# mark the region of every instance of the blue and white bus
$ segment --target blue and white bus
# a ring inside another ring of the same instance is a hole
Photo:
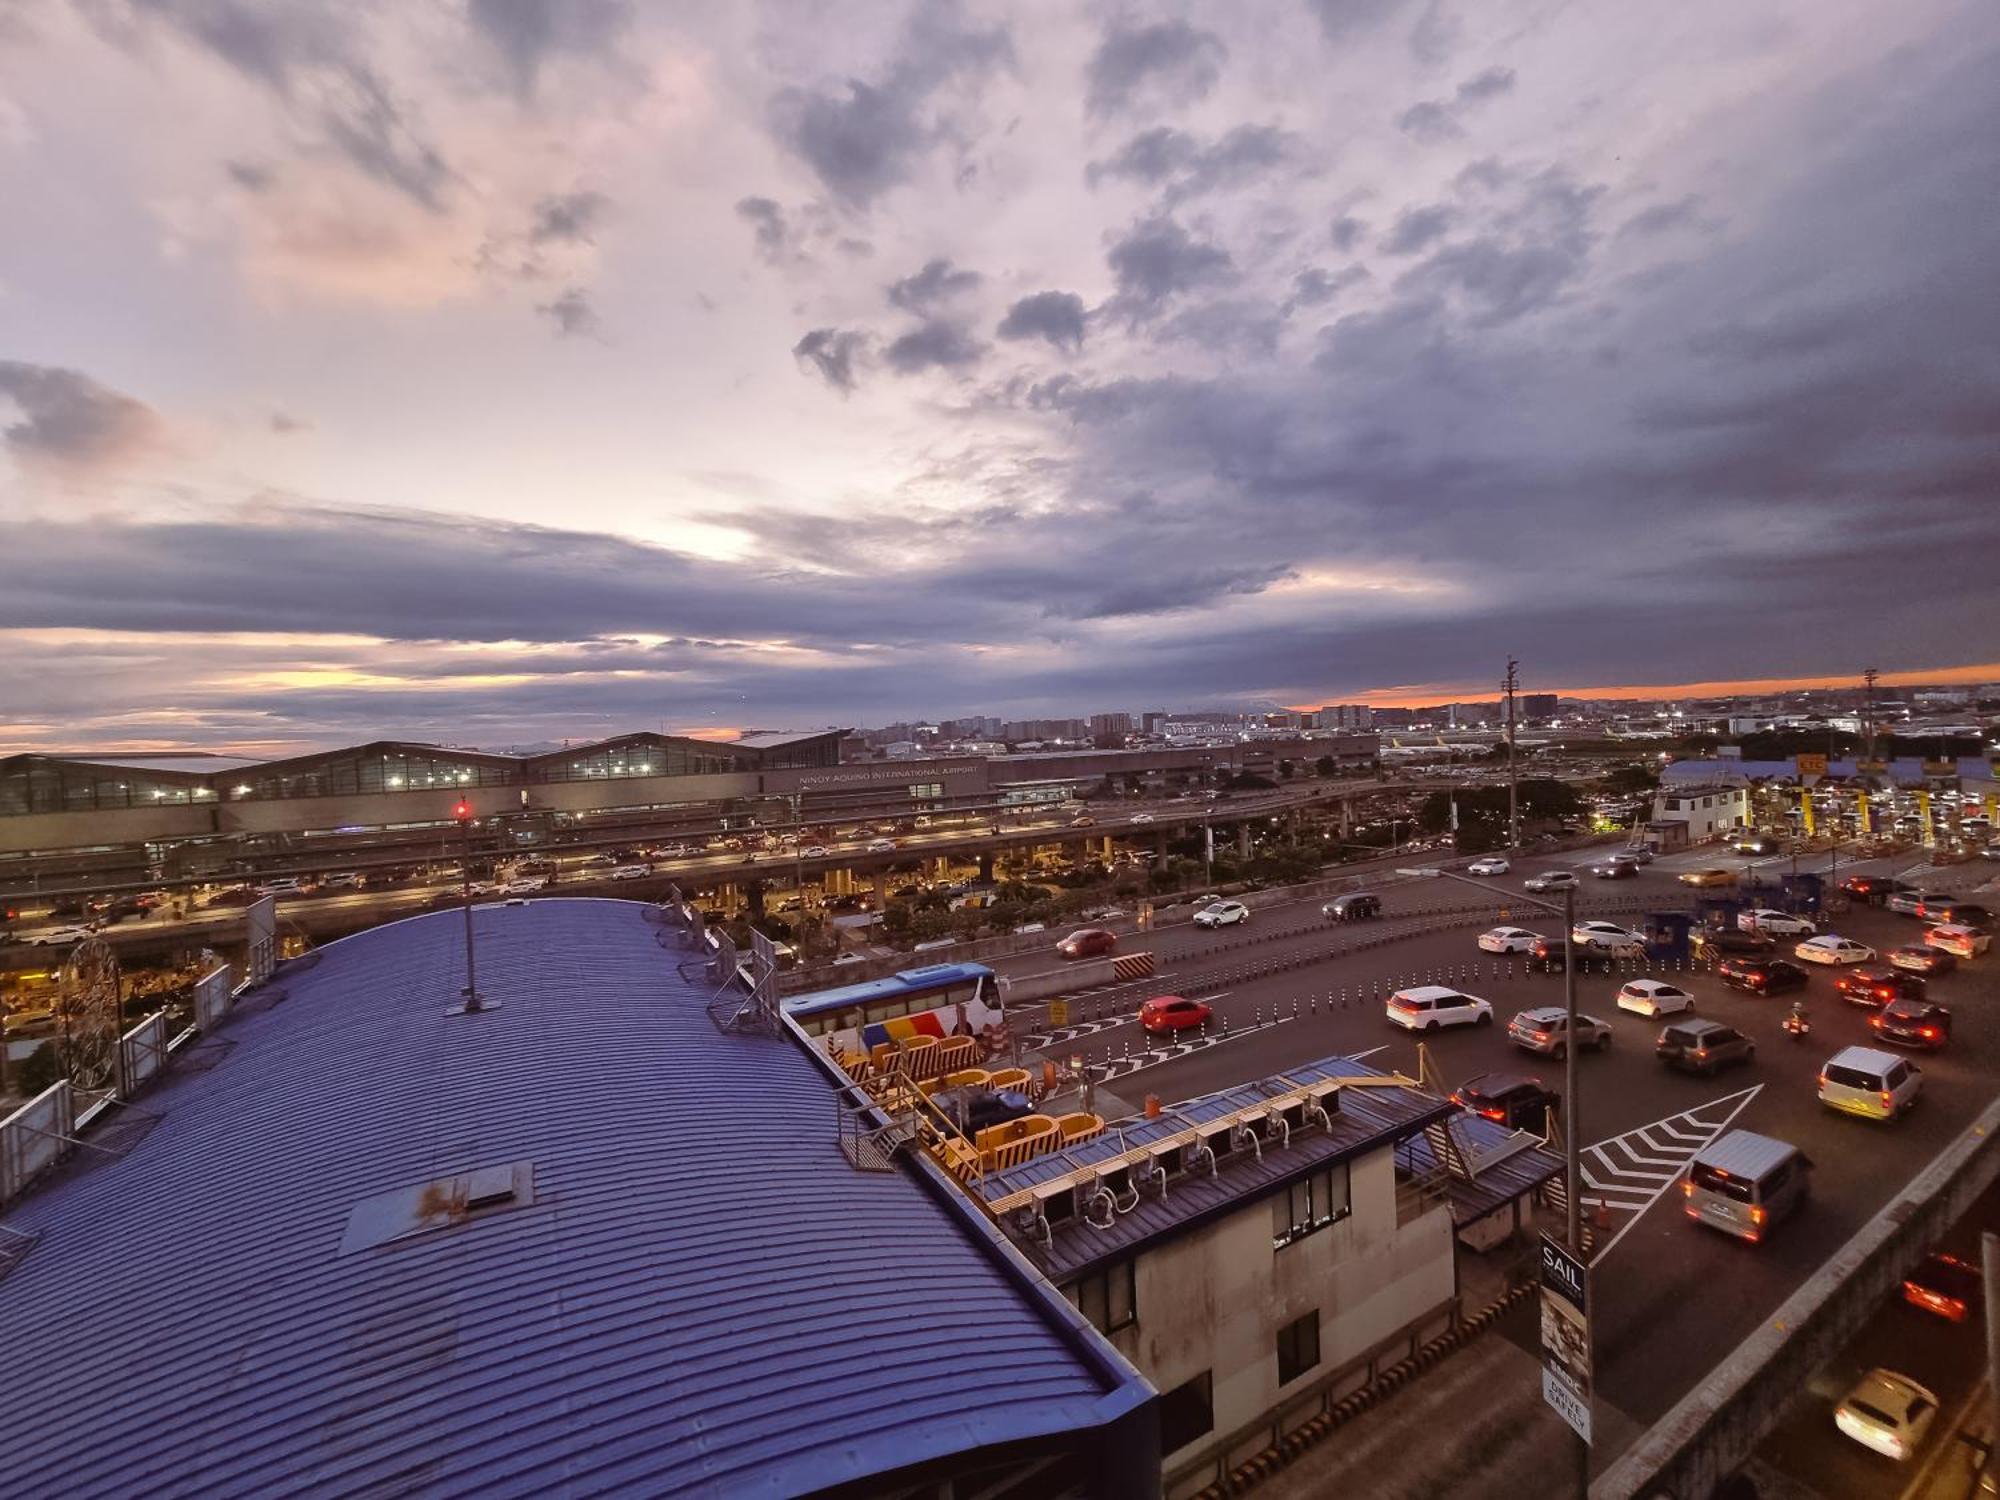
[[[910,1042],[922,1037],[970,1036],[980,1040],[983,1054],[990,1055],[1006,1043],[1000,978],[984,965],[958,963],[934,965],[903,971],[883,979],[798,995],[781,1001],[781,1013],[821,1047],[866,1056],[881,1042]]]

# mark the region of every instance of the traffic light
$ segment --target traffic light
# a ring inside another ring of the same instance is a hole
[[[456,803],[453,813],[454,818],[460,821],[465,821],[470,819],[472,815],[472,810],[468,800],[462,799]]]

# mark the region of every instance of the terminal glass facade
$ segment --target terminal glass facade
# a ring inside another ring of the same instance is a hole
[[[156,774],[113,767],[21,757],[0,765],[0,816],[135,808],[212,801],[215,795],[201,777]]]
[[[519,766],[513,763],[455,756],[449,753],[399,749],[346,754],[259,767],[225,778],[229,800],[270,800],[515,785],[523,779]]]
[[[730,751],[726,746],[702,741],[652,737],[588,746],[574,755],[554,755],[538,759],[533,780],[551,783],[653,776],[710,775],[757,769],[761,763],[756,756]]]

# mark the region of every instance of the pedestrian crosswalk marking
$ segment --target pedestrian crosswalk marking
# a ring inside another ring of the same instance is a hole
[[[1585,1190],[1580,1201],[1588,1208],[1623,1217],[1614,1234],[1593,1255],[1592,1264],[1602,1260],[1653,1205],[1678,1182],[1689,1161],[1705,1146],[1720,1135],[1763,1089],[1761,1084],[1707,1102],[1692,1109],[1627,1130],[1617,1136],[1583,1147],[1578,1157]]]

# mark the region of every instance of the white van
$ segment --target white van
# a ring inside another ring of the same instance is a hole
[[[1912,1061],[1888,1052],[1852,1045],[1839,1052],[1822,1067],[1818,1082],[1818,1098],[1829,1107],[1869,1118],[1888,1120],[1896,1118],[1913,1106],[1921,1090],[1922,1070]]]
[[[1774,1225],[1794,1211],[1808,1196],[1811,1161],[1792,1144],[1745,1130],[1730,1130],[1695,1154],[1682,1181],[1687,1217],[1755,1243]]]
[[[303,890],[298,877],[278,877],[262,883],[261,890],[266,894],[298,894]]]
[[[1393,992],[1386,1002],[1386,1017],[1393,1023],[1412,1031],[1432,1031],[1446,1026],[1491,1024],[1493,1007],[1486,1000],[1464,994],[1445,986],[1425,985]]]

